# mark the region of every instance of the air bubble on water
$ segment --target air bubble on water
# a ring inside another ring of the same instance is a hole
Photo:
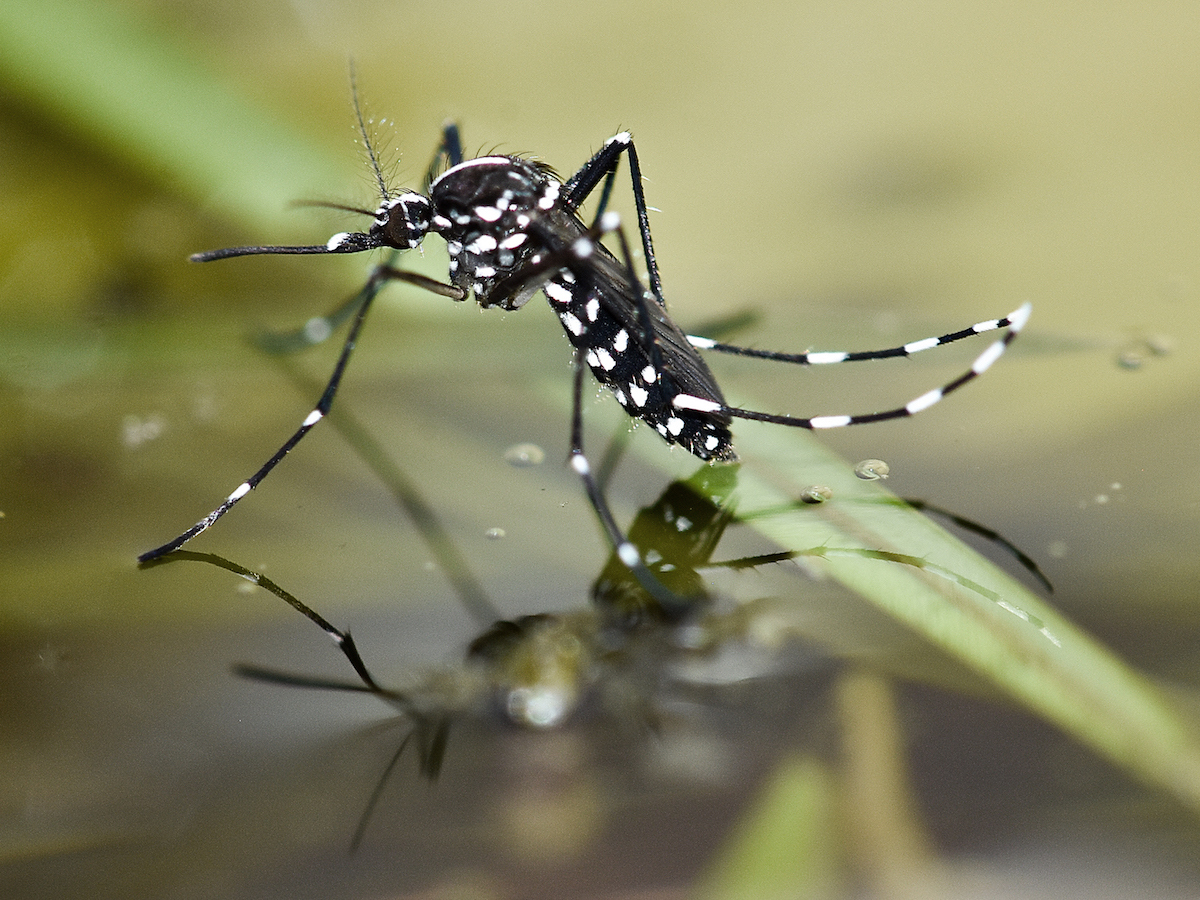
[[[1159,334],[1148,336],[1145,340],[1146,349],[1153,355],[1157,357],[1161,357],[1169,355],[1174,350],[1174,342],[1172,338],[1166,335]]]
[[[803,503],[810,504],[819,504],[829,500],[833,497],[833,492],[831,488],[825,485],[814,485],[807,488],[800,493],[799,498]]]
[[[326,317],[312,317],[303,325],[303,331],[306,341],[313,344],[321,343],[329,337],[332,331],[329,321]]]
[[[878,459],[868,459],[860,462],[855,466],[854,472],[859,479],[871,481],[888,479],[890,472],[890,467],[885,461]]]
[[[520,468],[540,465],[545,460],[545,451],[539,446],[532,443],[519,443],[511,446],[504,451],[504,460],[511,465]]]
[[[144,418],[134,415],[126,415],[122,421],[122,439],[126,447],[135,448],[160,436],[167,426],[164,418],[156,414],[152,414]]]
[[[1118,367],[1128,370],[1136,370],[1141,368],[1145,362],[1145,358],[1139,350],[1127,350],[1118,354],[1117,359],[1117,363]]]
[[[1144,337],[1127,346],[1118,353],[1116,360],[1119,367],[1129,370],[1137,370],[1146,364],[1150,358],[1160,358],[1169,355],[1174,349],[1174,340],[1167,335],[1157,334]]]

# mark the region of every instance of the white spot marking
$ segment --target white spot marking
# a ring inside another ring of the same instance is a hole
[[[649,393],[646,389],[632,382],[629,386],[629,393],[636,406],[640,407],[644,407],[648,399]]]
[[[972,371],[977,375],[981,374],[989,368],[1003,353],[1005,349],[1005,345],[1003,341],[997,341],[985,350],[971,367]]]
[[[491,266],[477,266],[475,269],[475,275],[479,278],[490,278],[496,274],[496,269]]]
[[[557,182],[550,182],[547,186],[543,195],[538,201],[538,207],[544,210],[552,209],[555,204],[559,195],[559,186]]]
[[[467,160],[449,169],[431,183],[431,189],[452,173],[470,167],[491,165],[498,166],[511,166],[513,162],[509,158],[501,156],[486,156]]]
[[[936,347],[941,343],[939,338],[934,337],[912,342],[903,346],[903,350],[908,354],[912,354]]]
[[[705,439],[705,448],[710,451],[716,449],[719,444],[719,439],[715,435],[711,435]]]
[[[617,547],[617,553],[622,562],[628,567],[635,567],[641,565],[640,555],[636,547],[627,541]]]
[[[496,239],[490,235],[484,234],[479,236],[466,247],[468,251],[476,254],[488,252],[496,249],[498,245]]]
[[[572,455],[570,462],[571,467],[581,476],[587,476],[590,472],[590,466],[586,457],[581,453],[576,453]]]
[[[543,290],[550,300],[557,302],[562,303],[569,303],[573,298],[572,293],[566,288],[554,281],[549,281],[543,286]]]
[[[608,350],[601,348],[594,353],[598,357],[600,365],[605,371],[610,371],[615,368],[616,362]]]
[[[833,364],[844,362],[849,355],[845,352],[829,351],[827,352],[814,352],[806,354],[806,358],[809,363],[814,365]]]
[[[330,237],[326,245],[327,250],[331,252],[335,251],[346,242],[350,235],[346,232],[341,232]]]
[[[599,224],[600,230],[605,233],[616,231],[620,226],[621,220],[619,212],[609,210],[601,216]]]
[[[583,332],[583,327],[582,323],[573,313],[565,311],[560,314],[561,320],[566,328],[576,336],[580,336]]]
[[[591,255],[594,251],[594,243],[590,240],[586,238],[579,238],[574,243],[572,247],[572,252],[577,258],[584,259]]]
[[[825,416],[815,417],[810,420],[810,424],[813,429],[825,429],[843,427],[851,423],[853,417],[846,415],[837,415],[835,416]]]
[[[592,297],[585,306],[585,312],[587,319],[591,322],[595,322],[598,315],[600,304],[598,298]]]
[[[501,217],[502,211],[494,206],[478,206],[474,208],[474,212],[477,217],[488,222],[495,222]]]
[[[942,389],[934,389],[913,400],[905,406],[905,410],[910,414],[914,414],[924,410],[935,404],[942,398],[943,394]]]
[[[319,409],[314,409],[306,418],[303,423],[303,427],[310,427],[314,425],[322,419],[324,415]]]
[[[499,246],[504,249],[514,249],[522,245],[527,240],[527,235],[523,232],[518,232],[509,236],[499,243]]]
[[[230,494],[227,500],[230,501],[236,501],[246,495],[251,489],[249,482],[244,482]]]
[[[685,423],[682,418],[671,416],[667,422],[667,428],[673,436],[678,436],[682,431]]]
[[[691,345],[700,349],[712,349],[718,342],[709,338],[691,335],[687,335],[686,338]]]
[[[614,352],[621,354],[627,349],[629,336],[625,329],[621,329],[614,338],[613,343],[613,348]]]
[[[672,405],[678,409],[689,409],[698,411],[711,413],[720,411],[723,408],[721,404],[692,395],[684,394],[680,394],[673,398]]]
[[[449,219],[439,214],[433,217],[432,222],[439,229],[444,229],[449,228],[452,223]]]
[[[1031,303],[1027,302],[1020,307],[1020,308],[1009,315],[1010,327],[1013,331],[1020,331],[1025,325],[1030,317],[1032,309]]]
[[[982,333],[997,329],[999,326],[999,320],[993,319],[973,325],[971,330],[977,333]]]
[[[611,137],[605,141],[605,146],[615,143],[628,144],[631,142],[631,135],[628,131],[623,131]]]
[[[651,365],[647,365],[641,372],[642,378],[649,384],[655,383],[657,379],[657,373]]]

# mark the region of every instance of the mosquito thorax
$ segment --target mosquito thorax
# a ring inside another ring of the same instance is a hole
[[[557,203],[561,185],[543,165],[519,157],[487,156],[463,162],[449,169],[431,184],[430,195],[434,208],[431,229],[445,238],[450,259],[449,273],[452,283],[472,292],[483,306],[499,305],[508,310],[519,309],[538,289],[540,282],[532,281],[522,289],[499,297],[492,296],[493,288],[517,270],[526,260],[535,259],[542,242],[528,231],[535,219],[548,213]]]

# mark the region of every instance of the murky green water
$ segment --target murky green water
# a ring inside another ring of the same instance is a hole
[[[1052,604],[1177,698],[1194,726],[1196,705],[1197,418],[1200,166],[1195,12],[1189,7],[976,6],[687,8],[665,4],[597,15],[519,5],[260,5],[139,7],[163,32],[185,34],[199,60],[345,161],[344,180],[280,194],[254,234],[213,212],[237,204],[216,192],[197,208],[194,183],[171,171],[149,173],[9,85],[0,133],[0,705],[0,882],[7,896],[199,897],[729,895],[754,863],[754,822],[775,822],[780,872],[805,868],[781,893],[853,894],[867,884],[883,895],[1194,896],[1196,817],[989,690],[859,598],[790,566],[717,578],[721,591],[737,598],[781,597],[804,640],[765,679],[691,699],[657,735],[590,717],[561,732],[532,735],[478,720],[454,728],[440,782],[427,786],[403,759],[355,856],[346,850],[368,797],[404,733],[376,698],[293,690],[234,678],[235,662],[345,679],[353,674],[318,630],[276,599],[208,566],[179,565],[138,572],[133,558],[195,521],[260,464],[306,415],[317,393],[245,342],[254,328],[296,326],[356,288],[366,260],[244,260],[203,267],[183,263],[189,251],[253,240],[319,240],[353,221],[325,211],[276,212],[297,197],[374,202],[353,145],[344,60],[353,53],[369,111],[395,119],[396,179],[415,185],[444,116],[461,119],[469,149],[534,150],[567,172],[621,126],[636,133],[668,296],[685,326],[744,308],[761,317],[741,338],[776,349],[884,347],[1035,303],[1032,325],[988,377],[919,419],[821,436],[850,462],[876,456],[890,464],[889,488],[981,521],[1027,551],[1055,583]],[[395,288],[370,321],[341,398],[418,487],[505,616],[582,607],[607,554],[583,495],[566,467],[568,345],[540,301],[506,317]],[[355,636],[380,681],[456,660],[478,630],[405,515],[334,428],[322,428],[196,546],[261,570]],[[745,360],[713,362],[731,400],[809,416],[899,403],[956,374],[979,348],[891,366],[792,373]],[[651,436],[639,433],[611,488],[623,522],[667,486]],[[621,420],[610,400],[588,405],[589,444],[601,449]],[[794,788],[795,831],[764,812],[768,785]],[[303,377],[323,380],[336,351],[326,346],[298,358]],[[765,550],[760,538],[734,527],[718,557]],[[505,450],[526,441],[546,450],[541,466],[510,466]],[[675,452],[663,466],[685,476],[695,465]],[[916,793],[913,807],[895,797],[895,774]]]

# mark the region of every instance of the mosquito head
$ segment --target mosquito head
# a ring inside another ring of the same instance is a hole
[[[403,250],[419,247],[431,227],[431,204],[429,199],[415,192],[407,192],[397,197],[386,199],[374,213],[357,208],[327,203],[306,203],[374,216],[374,222],[367,232],[343,232],[333,235],[325,244],[293,246],[247,246],[226,248],[193,254],[189,259],[194,262],[205,262],[250,255],[287,255],[345,253],[354,253],[387,247]]]
[[[422,243],[431,226],[432,208],[428,198],[416,192],[406,192],[396,197],[386,199],[374,213],[375,220],[368,234],[376,241],[375,246],[383,246],[399,249],[415,249]]]

